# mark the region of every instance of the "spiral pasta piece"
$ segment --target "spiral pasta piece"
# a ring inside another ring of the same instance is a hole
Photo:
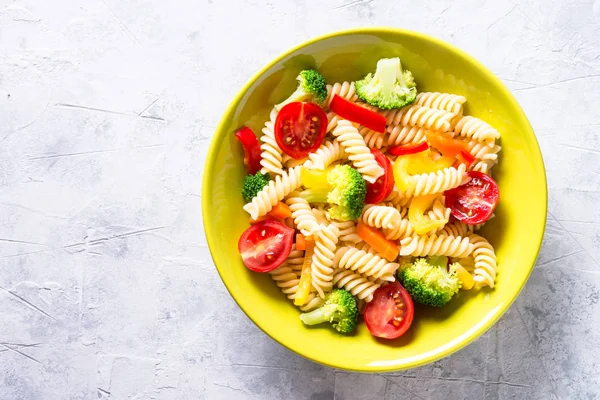
[[[415,175],[411,176],[408,185],[408,189],[405,194],[407,196],[418,196],[436,193],[440,193],[459,186],[465,176],[466,169],[465,165],[461,163],[458,168],[452,167],[445,168],[434,172]]]
[[[367,225],[378,228],[387,228],[392,229],[398,226],[402,219],[400,212],[395,207],[391,207],[375,205],[366,205],[363,210],[361,220]]]
[[[419,92],[416,97],[415,104],[428,107],[433,109],[444,110],[461,116],[463,112],[463,105],[466,101],[466,97],[449,93],[431,92]]]
[[[451,121],[456,115],[443,110],[438,110],[416,104],[412,104],[398,109],[388,110],[382,112],[386,119],[388,125],[394,125],[415,126],[427,129],[444,132],[450,130],[451,126]]]
[[[460,221],[454,221],[447,224],[437,233],[441,236],[450,236],[459,237],[457,236],[463,237],[467,236],[467,234],[472,232],[473,227],[464,223]]]
[[[389,282],[393,282],[395,279],[394,275],[399,266],[399,264],[388,261],[374,254],[352,247],[342,247],[337,250],[335,254],[334,263],[337,267],[347,269],[358,272],[364,276]]]
[[[427,130],[416,126],[390,125],[386,129],[388,136],[387,141],[387,145],[397,145],[414,144],[419,143],[425,140],[426,136]]]
[[[501,146],[495,144],[495,141],[490,141],[491,147],[489,144],[483,143],[475,139],[471,139],[467,144],[469,152],[478,160],[483,160],[488,161],[493,160],[497,160],[499,151],[501,150]]]
[[[299,192],[293,191],[285,201],[285,203],[290,207],[296,228],[300,230],[303,235],[308,236],[313,236],[320,228],[317,219],[313,213],[310,204],[305,199],[301,197]]]
[[[256,219],[261,216],[269,212],[277,202],[282,200],[293,191],[297,189],[301,185],[300,176],[300,167],[295,167],[277,176],[253,198],[251,202],[246,204],[243,208],[249,213],[252,219]]]
[[[309,155],[309,160],[303,164],[306,168],[323,170],[329,166],[332,163],[338,160],[343,159],[347,156],[343,146],[339,142],[336,138],[332,141],[326,141],[314,152]]]
[[[353,165],[362,175],[367,182],[374,183],[384,173],[383,169],[379,166],[370,150],[366,145],[363,138],[350,121],[344,120],[340,120],[337,126],[332,133],[338,140],[343,147]]]
[[[409,237],[405,238],[400,241],[400,255],[404,256],[409,255],[417,257],[438,255],[443,256],[462,258],[468,256],[473,250],[474,246],[467,237],[440,236],[434,234],[428,235]]]
[[[329,219],[330,223],[334,225],[338,228],[339,232],[339,240],[343,242],[349,242],[354,244],[359,243],[364,241],[356,232],[356,223],[353,221],[338,221],[333,219]]]
[[[333,270],[333,260],[335,255],[335,251],[338,240],[339,232],[338,228],[331,224],[327,226],[321,225],[320,229],[315,236],[315,243],[314,254],[312,258],[311,271],[312,284],[315,289],[321,298],[324,298],[326,292],[330,292],[332,288]]]
[[[493,167],[497,162],[498,161],[495,160],[491,161],[479,161],[474,164],[471,168],[472,171],[475,171],[490,175],[491,174],[491,170]]]
[[[484,238],[476,234],[472,234],[467,237],[473,245],[472,255],[475,263],[474,278],[475,281],[478,286],[488,286],[493,289],[497,272],[497,267],[496,256],[493,248],[489,242]]]
[[[299,283],[299,270],[297,266],[300,259],[300,269],[301,269],[304,256],[304,252],[296,249],[294,244],[291,251],[286,260],[277,268],[269,272],[269,273],[277,285],[288,298],[289,299],[293,299]]]
[[[346,289],[359,300],[363,300],[368,303],[373,299],[373,293],[382,285],[366,278],[359,274],[347,269],[341,268],[335,270],[333,276],[333,284],[337,287]]]
[[[474,139],[486,143],[491,147],[493,146],[493,140],[500,138],[499,132],[489,124],[477,118],[470,116],[465,116],[458,121],[454,129],[455,133],[461,136]]]
[[[325,101],[324,106],[328,108],[335,94],[347,100],[354,102],[358,99],[355,88],[354,82],[349,82],[345,81],[341,83],[337,83],[337,82],[332,85],[327,85],[327,97]]]
[[[383,147],[387,146],[387,135],[383,134],[377,132],[363,126],[358,132],[362,135],[366,145],[370,148],[375,148],[380,149]]]
[[[406,218],[401,218],[399,224],[393,228],[384,228],[383,233],[388,240],[396,240],[401,239],[412,236],[414,232],[411,222]]]
[[[326,130],[326,132],[331,132],[337,125],[340,118],[338,115],[332,112],[328,112],[330,113],[327,113],[328,123]]]
[[[274,125],[278,112],[274,107],[270,114],[269,121],[266,122],[262,132],[263,134],[260,139],[262,143],[260,147],[261,149],[261,159],[260,163],[262,167],[261,170],[262,173],[269,173],[277,175],[283,174],[282,163],[282,151],[276,141],[274,134]]]

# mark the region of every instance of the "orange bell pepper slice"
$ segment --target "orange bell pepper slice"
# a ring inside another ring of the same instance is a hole
[[[382,257],[390,261],[394,261],[399,255],[399,246],[394,242],[385,238],[384,234],[380,231],[361,222],[359,222],[356,228],[356,232],[359,236],[362,239]]]

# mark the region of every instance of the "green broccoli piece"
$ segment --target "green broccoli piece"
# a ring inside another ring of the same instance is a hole
[[[264,174],[259,171],[254,175],[250,174],[246,176],[243,186],[242,191],[243,199],[247,202],[251,201],[264,187],[268,185],[270,178],[269,174],[265,173]]]
[[[449,302],[453,295],[457,293],[460,287],[460,282],[456,273],[456,263],[447,268],[447,258],[445,257],[432,257],[430,258],[418,258],[410,265],[404,268],[397,273],[397,277],[409,293],[414,301],[423,304],[437,307],[441,307]]]
[[[359,218],[362,214],[367,188],[366,182],[360,173],[355,169],[347,165],[338,165],[327,172],[322,172],[323,179],[327,182],[314,188],[309,188],[301,193],[301,196],[311,203],[328,203],[332,205],[329,211],[331,217],[340,221],[347,221]]]
[[[407,70],[403,71],[399,57],[387,59],[380,59],[377,64],[376,71],[374,75],[370,73],[361,80],[355,82],[356,93],[360,99],[370,104],[378,107],[382,109],[390,109],[402,107],[415,101],[417,93],[416,85],[412,73]]]
[[[327,94],[326,81],[320,73],[312,69],[301,71],[297,77],[298,86],[295,92],[285,100],[275,106],[277,110],[279,110],[288,103],[295,102],[299,102],[313,100],[319,104],[325,101]]]
[[[315,325],[324,322],[328,322],[332,323],[333,328],[345,335],[350,334],[355,330],[357,323],[357,317],[358,313],[357,302],[349,291],[342,289],[336,289],[329,293],[323,306],[310,312],[301,314],[300,318],[303,323],[307,325]]]

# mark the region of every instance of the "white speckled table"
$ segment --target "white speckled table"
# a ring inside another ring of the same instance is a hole
[[[482,2],[474,0],[412,2],[389,0],[280,0],[276,1],[188,0],[0,0],[0,399],[276,399],[347,400],[370,399],[600,399],[600,263],[600,133],[600,0]],[[391,374],[363,375],[333,370],[313,363],[287,351],[256,328],[234,304],[214,269],[203,233],[199,197],[204,159],[215,124],[233,95],[254,72],[278,53],[316,34],[359,25],[400,26],[433,34],[461,47],[486,64],[513,90],[536,130],[548,171],[549,209],[547,231],[538,263],[524,291],[507,314],[480,339],[451,357],[421,368]]]

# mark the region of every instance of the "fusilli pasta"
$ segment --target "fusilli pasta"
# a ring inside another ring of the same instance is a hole
[[[324,298],[326,292],[330,292],[332,288],[333,270],[333,260],[335,253],[336,245],[338,241],[339,231],[335,225],[330,224],[329,226],[322,225],[320,230],[316,233],[314,253],[312,259],[311,270],[312,284],[315,289],[321,298]]]
[[[461,163],[458,168],[452,167],[445,168],[434,172],[415,175],[411,176],[408,185],[408,189],[405,194],[408,196],[418,196],[436,193],[440,193],[459,186],[465,176],[466,169],[465,165]]]
[[[419,143],[425,140],[427,130],[419,127],[414,126],[394,125],[389,125],[386,129],[388,136],[387,141],[387,145],[391,146],[394,145],[403,145],[408,144]]]
[[[285,202],[290,208],[292,212],[292,217],[297,229],[299,229],[304,236],[313,236],[320,228],[316,218],[312,212],[310,204],[306,200],[301,197],[299,192],[296,191],[291,193]]]
[[[399,211],[393,207],[374,205],[366,205],[361,216],[361,220],[367,225],[378,228],[384,228],[393,229],[399,225],[402,219]]]
[[[260,147],[261,149],[261,159],[260,163],[262,167],[261,172],[266,173],[268,172],[274,174],[279,175],[283,174],[282,163],[282,152],[275,139],[274,132],[274,125],[278,112],[274,107],[270,114],[270,119],[265,123],[265,127],[261,130],[263,134],[260,139],[262,143]]]
[[[348,120],[341,120],[333,131],[333,135],[337,137],[340,143],[343,147],[353,165],[363,176],[366,181],[373,183],[384,173],[383,169],[379,166],[370,150],[366,145],[363,138],[355,127]]]
[[[395,279],[394,275],[399,266],[397,263],[390,262],[374,254],[352,247],[341,247],[335,252],[334,264],[338,267],[352,270],[358,272],[364,276],[391,282]]]
[[[268,185],[262,189],[252,201],[244,206],[244,210],[250,214],[251,218],[256,219],[270,211],[275,204],[285,198],[290,193],[295,190],[301,185],[300,178],[300,167],[295,167],[279,175],[277,175],[275,179],[270,181]]]
[[[346,157],[346,153],[343,146],[341,146],[338,140],[334,139],[333,141],[326,141],[314,152],[309,155],[309,160],[303,165],[310,169],[316,169],[323,170],[332,163]]]
[[[428,107],[434,109],[444,110],[457,115],[462,115],[463,111],[463,105],[466,101],[466,97],[454,94],[435,92],[422,92],[417,94],[415,104]]]
[[[493,144],[493,140],[500,138],[499,132],[487,123],[477,118],[470,116],[463,116],[457,123],[454,129],[455,133],[465,137],[472,138],[481,142],[488,143],[492,148]]]
[[[350,270],[342,268],[335,270],[333,276],[333,283],[336,287],[348,290],[352,295],[356,296],[359,300],[363,300],[368,303],[373,299],[373,293],[382,285],[369,280],[361,275]]]
[[[493,248],[485,238],[475,234],[472,234],[467,237],[473,245],[472,255],[475,263],[474,278],[478,286],[489,286],[490,288],[494,288],[495,280],[497,272],[497,267],[496,256]]]
[[[451,129],[451,121],[456,115],[443,110],[438,110],[416,104],[412,104],[398,109],[387,110],[382,112],[386,119],[388,125],[394,125],[415,126],[437,131],[445,132]]]
[[[473,245],[468,238],[447,236],[440,236],[434,234],[430,235],[419,236],[403,238],[400,242],[401,247],[399,255],[409,255],[419,257],[434,255],[440,255],[459,258],[468,256],[473,250]]]

